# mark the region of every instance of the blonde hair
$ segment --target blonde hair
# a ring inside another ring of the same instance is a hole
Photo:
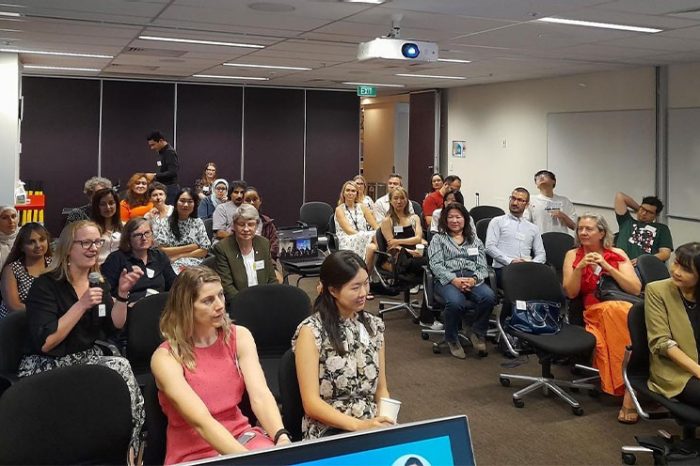
[[[358,190],[357,186],[354,181],[350,180],[344,183],[341,189],[337,206],[338,205],[344,204],[345,202],[344,192],[347,186],[350,185],[354,187],[359,194],[359,188]],[[356,196],[355,203],[358,203],[358,199]]]
[[[160,321],[160,332],[170,346],[170,352],[177,361],[191,371],[196,368],[193,337],[194,329],[194,304],[198,297],[201,286],[206,283],[220,283],[222,279],[211,269],[204,266],[196,266],[184,269],[178,276],[171,289],[163,312]],[[223,332],[224,340],[228,344],[232,323],[227,313],[225,313],[223,327],[218,331]]]
[[[410,216],[409,204],[410,202],[408,195],[406,191],[403,187],[396,187],[389,195],[389,215],[392,220],[394,225],[400,225],[400,220],[398,214],[394,208],[393,204],[391,202],[396,195],[401,195],[406,201],[403,214],[406,216]]]
[[[608,249],[613,247],[613,235],[605,218],[603,216],[593,213],[587,212],[582,215],[578,217],[576,227],[575,244],[576,248],[580,246],[580,242],[578,234],[578,227],[582,219],[587,219],[592,220],[596,222],[596,226],[600,232],[604,232],[604,236],[602,240],[604,249]]]
[[[44,273],[52,272],[59,281],[65,279],[73,284],[73,278],[70,273],[69,264],[69,258],[71,250],[74,245],[75,238],[77,231],[84,228],[91,227],[95,228],[99,232],[101,232],[100,228],[95,222],[88,220],[81,220],[69,224],[63,229],[57,241],[56,247],[53,256],[53,260]],[[100,268],[99,263],[96,261],[94,266],[88,272],[99,272]]]
[[[357,202],[361,203],[366,195],[367,195],[367,188],[368,190],[367,182],[364,176],[359,174],[354,177],[353,177],[352,181],[357,182],[355,181],[360,180],[363,182],[363,186],[364,186],[361,192],[360,191],[359,186],[358,189]]]

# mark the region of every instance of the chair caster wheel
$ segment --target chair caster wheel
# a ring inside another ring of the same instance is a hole
[[[426,340],[425,341],[429,340],[429,335],[427,333],[423,332],[421,332],[421,336],[422,340]]]
[[[434,354],[441,354],[441,350],[439,346],[437,345],[433,345],[432,350]]]
[[[572,407],[572,411],[574,415],[579,416],[583,415],[584,413],[584,412],[583,408],[579,407]]]
[[[636,462],[636,457],[634,454],[630,453],[622,453],[622,460],[624,464],[629,465],[634,465]]]
[[[524,401],[520,399],[513,399],[513,403],[516,408],[523,408],[525,405]]]
[[[380,303],[378,307],[379,310],[384,310],[385,306],[385,305]]]
[[[504,387],[509,387],[511,382],[510,383],[510,379],[502,377],[500,377],[499,380],[500,384]]]

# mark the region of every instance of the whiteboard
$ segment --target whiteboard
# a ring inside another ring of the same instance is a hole
[[[685,109],[670,109],[668,117],[668,187],[669,191],[668,208],[669,215],[683,217],[700,220],[700,108],[687,108]]]
[[[615,192],[622,191],[639,201],[643,196],[655,194],[655,116],[653,110],[627,110],[619,111],[552,113],[547,114],[547,168],[557,175],[557,192],[568,197],[575,203],[603,207],[613,207]]]

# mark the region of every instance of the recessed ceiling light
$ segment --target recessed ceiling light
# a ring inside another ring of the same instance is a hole
[[[294,6],[281,3],[259,2],[248,4],[248,8],[256,11],[273,12],[277,13],[284,12],[291,12],[295,10]]]
[[[80,58],[98,58],[111,59],[114,57],[111,55],[93,54],[85,53],[63,52],[44,51],[34,50],[26,50],[12,49],[0,48],[0,52],[26,54],[46,55],[57,56],[82,57]]]
[[[223,63],[224,66],[238,67],[253,68],[274,69],[291,70],[296,70],[301,71],[312,70],[312,68],[304,67],[283,66],[263,65],[250,64],[228,63]]]
[[[266,77],[252,77],[234,76],[216,75],[200,74],[196,74],[191,77],[199,78],[222,79],[244,80],[248,80],[263,81],[270,80]]]
[[[62,71],[69,71],[92,72],[99,72],[102,70],[95,68],[68,67],[52,66],[34,65],[23,65],[23,69],[34,69]]]
[[[254,48],[263,48],[266,46],[255,44],[251,44],[227,42],[206,40],[188,39],[145,35],[141,35],[137,38],[144,40],[159,41],[169,42],[186,43],[207,45],[235,47]]]
[[[662,31],[662,29],[636,26],[624,25],[608,23],[585,21],[560,18],[545,17],[535,21],[537,21],[560,24],[580,26],[629,31],[651,33],[657,33]]]
[[[368,86],[381,87],[402,88],[406,86],[402,84],[381,84],[377,83],[357,82],[342,82],[341,84],[347,85],[360,86]]]
[[[436,60],[440,62],[459,63],[471,63],[471,61],[469,60],[455,59],[439,58]]]
[[[441,79],[464,80],[466,79],[466,77],[454,76],[432,75],[416,74],[415,74],[395,74],[397,75],[395,76],[424,78]]]
[[[14,12],[0,11],[0,16],[11,17],[21,17],[22,15],[20,13]]]

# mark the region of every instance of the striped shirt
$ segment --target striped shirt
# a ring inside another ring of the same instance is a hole
[[[467,276],[467,272],[473,273],[479,282],[484,280],[488,275],[484,244],[475,235],[471,243],[464,242],[458,245],[447,233],[439,233],[433,237],[428,248],[429,263],[436,280],[442,285],[450,283],[454,278]]]

